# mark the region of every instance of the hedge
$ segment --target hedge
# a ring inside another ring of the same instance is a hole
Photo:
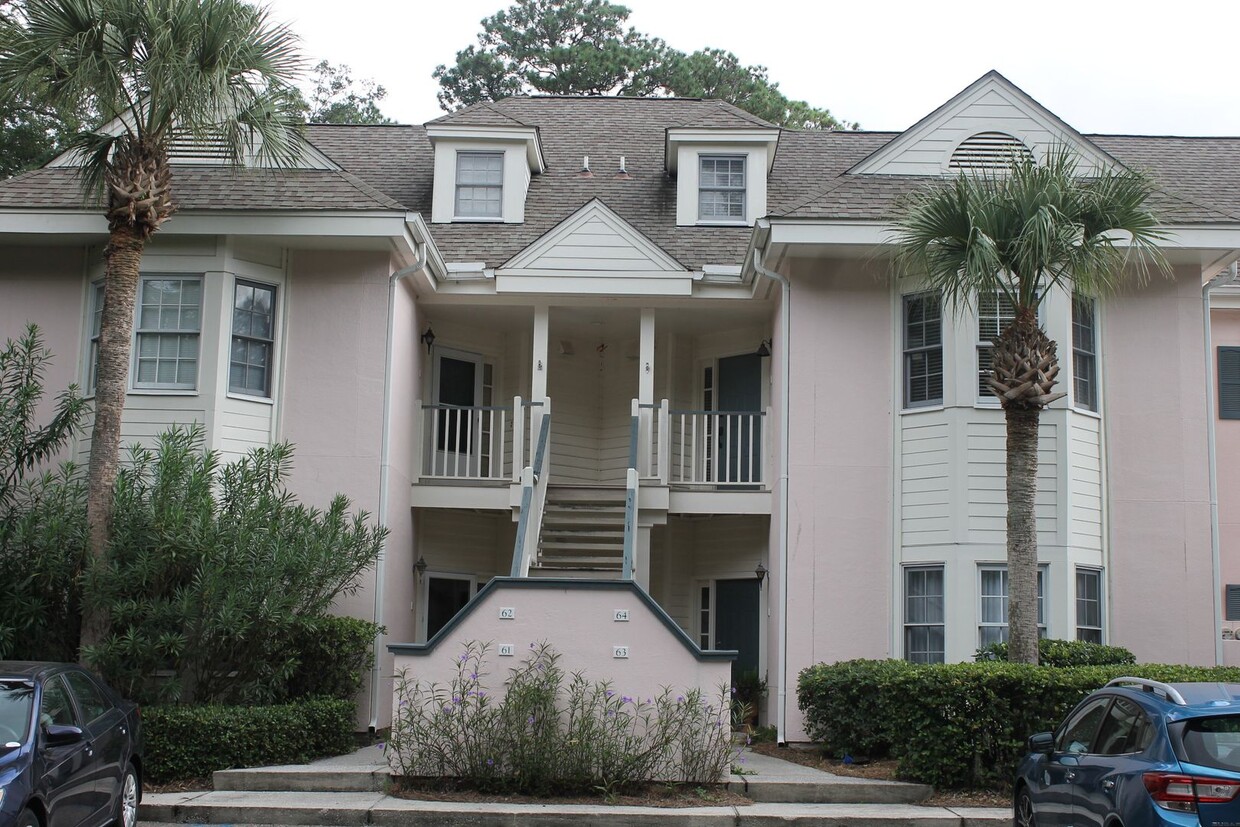
[[[1136,664],[1135,654],[1123,647],[1105,645],[1075,640],[1040,639],[1038,644],[1040,665],[1062,667],[1095,665]],[[979,650],[974,657],[979,661],[994,660],[1007,661],[1008,643],[995,643]]]
[[[900,661],[856,660],[810,667],[801,672],[798,684],[799,708],[805,713],[807,732],[828,754],[896,758],[898,777],[943,788],[1009,788],[1029,734],[1053,729],[1084,696],[1116,677],[1133,676],[1172,682],[1199,681],[1240,682],[1240,667],[1205,668],[1156,664],[1058,667],[1008,663],[999,661],[937,665],[915,665]]]
[[[288,641],[288,649],[296,654],[298,663],[288,681],[287,692],[290,700],[316,696],[352,699],[361,691],[364,676],[374,664],[373,641],[384,628],[371,622],[351,617],[327,615],[301,620]]]
[[[316,698],[278,706],[243,707],[239,706],[190,706],[142,707],[145,777],[156,783],[204,778],[217,770],[241,767],[304,763],[316,758],[344,753],[354,749],[355,705],[351,700]]]

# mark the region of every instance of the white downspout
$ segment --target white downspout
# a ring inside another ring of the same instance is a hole
[[[782,355],[780,415],[779,468],[780,477],[778,558],[779,562],[780,602],[777,615],[777,646],[781,673],[776,709],[777,743],[786,746],[787,683],[788,670],[787,659],[788,568],[789,478],[790,365],[791,355],[790,345],[791,309],[790,298],[791,286],[789,278],[762,266],[759,249],[753,250],[753,263],[757,274],[781,284],[781,333],[780,346]]]
[[[384,372],[383,408],[377,521],[380,526],[387,526],[387,506],[391,460],[390,455],[392,406],[392,386],[394,339],[394,321],[396,286],[399,281],[425,267],[428,259],[428,245],[424,242],[416,242],[416,260],[412,265],[396,271],[389,278]],[[384,633],[377,633],[374,640],[370,693],[370,732],[374,734],[378,726]],[[387,543],[386,537],[376,563],[375,576],[374,623],[383,626]]]
[[[1233,261],[1225,277],[1221,274],[1211,279],[1202,288],[1203,323],[1206,369],[1208,463],[1210,510],[1211,552],[1214,619],[1214,641],[1216,665],[1223,665],[1222,623],[1223,619],[1221,561],[1216,446],[1215,370],[1212,340],[1210,302],[1210,293],[1214,288],[1236,282],[1238,277],[1238,265]]]

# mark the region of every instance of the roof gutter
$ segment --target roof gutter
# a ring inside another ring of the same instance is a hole
[[[781,366],[780,431],[779,448],[779,485],[778,508],[779,529],[778,548],[779,594],[780,604],[777,608],[777,645],[780,675],[776,704],[777,743],[787,745],[786,721],[787,715],[788,588],[789,470],[789,454],[791,330],[791,284],[788,278],[764,266],[761,261],[767,247],[753,249],[752,262],[756,273],[781,285],[781,326],[780,351],[782,355]]]
[[[381,526],[386,526],[388,518],[388,499],[391,461],[390,454],[392,409],[392,385],[394,342],[394,324],[396,285],[401,280],[425,268],[428,261],[430,245],[425,241],[415,241],[416,255],[414,263],[391,274],[389,278],[385,350],[382,428],[377,520]],[[380,630],[373,640],[373,659],[370,687],[370,715],[369,729],[372,734],[378,729],[379,718],[382,660],[386,653],[384,647],[384,633]],[[376,625],[383,626],[387,544],[385,536],[376,564],[373,621]]]
[[[1202,304],[1205,353],[1207,406],[1206,417],[1207,426],[1209,495],[1214,623],[1214,644],[1216,665],[1224,665],[1222,634],[1223,613],[1220,539],[1216,444],[1215,370],[1212,340],[1210,293],[1216,288],[1236,283],[1240,275],[1237,262],[1233,261],[1228,269],[1209,280],[1202,288]]]

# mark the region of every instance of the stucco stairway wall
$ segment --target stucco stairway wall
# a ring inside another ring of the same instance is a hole
[[[718,698],[730,681],[731,651],[702,651],[647,594],[631,582],[541,578],[495,578],[446,626],[427,644],[390,644],[398,676],[404,671],[408,680],[447,687],[458,674],[459,659],[468,641],[489,643],[482,688],[491,696],[501,696],[511,668],[519,667],[534,646],[545,642],[561,654],[560,665],[568,675],[581,671],[590,682],[608,681],[618,694],[644,699],[654,697],[665,687],[677,693],[698,687],[706,698]],[[512,655],[499,655],[501,645],[512,647]],[[617,657],[616,647],[625,647],[628,657]],[[617,621],[616,612],[627,612],[627,621]]]

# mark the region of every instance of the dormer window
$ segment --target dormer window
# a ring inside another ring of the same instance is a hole
[[[455,216],[463,219],[474,218],[497,219],[503,217],[504,152],[458,151],[456,171]]]
[[[746,199],[746,172],[744,155],[701,155],[699,159],[699,221],[744,221],[746,217],[745,205]]]

